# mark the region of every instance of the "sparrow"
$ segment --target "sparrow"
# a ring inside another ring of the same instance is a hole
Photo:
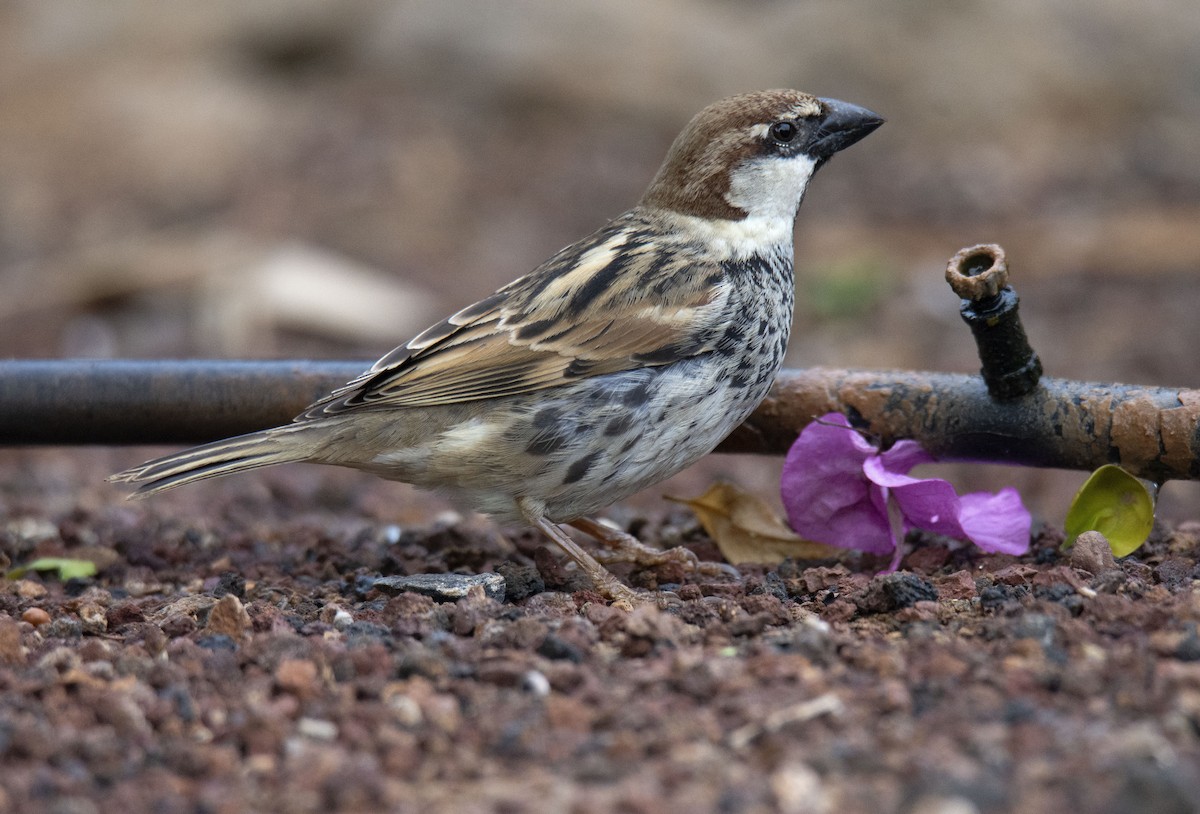
[[[656,550],[591,518],[602,509],[685,468],[715,448],[764,399],[784,359],[793,312],[793,229],[798,208],[813,174],[835,154],[881,126],[883,118],[862,107],[793,90],[769,90],[733,96],[706,107],[683,128],[639,203],[592,234],[558,252],[538,268],[436,324],[382,357],[368,370],[306,408],[292,423],[196,447],[143,464],[108,478],[137,485],[136,498],[201,480],[288,462],[341,465],[448,494],[459,504],[506,522],[524,522],[544,532],[611,599],[630,601],[635,595],[560,527],[567,524],[610,547],[606,561],[697,563],[687,549]]]

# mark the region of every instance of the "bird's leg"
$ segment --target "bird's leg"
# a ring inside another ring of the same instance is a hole
[[[563,550],[584,572],[592,581],[597,592],[606,597],[618,602],[622,601],[631,605],[638,602],[637,594],[631,589],[623,584],[592,556],[573,540],[557,525],[547,519],[539,508],[526,499],[522,498],[516,502],[526,521],[540,530]]]
[[[739,576],[738,571],[728,564],[702,561],[690,549],[679,547],[663,550],[653,548],[643,543],[634,536],[588,518],[579,518],[568,523],[573,527],[595,538],[605,544],[609,550],[600,553],[596,558],[603,563],[628,562],[643,567],[650,567],[674,563],[680,564],[688,571],[708,576],[723,575]]]

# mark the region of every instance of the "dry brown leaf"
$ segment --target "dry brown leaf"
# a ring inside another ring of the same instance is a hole
[[[823,559],[840,556],[844,552],[837,548],[806,540],[795,534],[764,500],[729,483],[716,483],[703,494],[693,499],[668,498],[690,507],[696,514],[700,522],[728,562],[776,564],[787,558],[802,559]]]

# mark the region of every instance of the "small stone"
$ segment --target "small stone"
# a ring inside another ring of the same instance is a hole
[[[45,586],[35,581],[27,579],[21,579],[16,581],[15,586],[17,597],[24,599],[39,599],[45,596],[47,592]]]
[[[860,610],[865,613],[884,613],[911,606],[920,601],[938,601],[938,591],[931,583],[911,572],[897,572],[878,577],[872,580],[862,598],[857,603]]]
[[[1187,591],[1192,586],[1194,562],[1180,557],[1168,557],[1154,569],[1154,574],[1158,582],[1172,592]]]
[[[336,630],[343,631],[354,622],[354,617],[341,606],[335,603],[325,604],[318,616],[319,620],[324,623],[333,626]]]
[[[424,715],[418,702],[410,695],[405,692],[407,685],[403,682],[392,682],[382,691],[381,698],[392,712],[397,722],[402,726],[410,728],[415,728],[423,723]]]
[[[545,582],[537,568],[531,565],[520,565],[513,563],[506,562],[499,565],[497,569],[498,573],[504,577],[507,597],[510,601],[516,602],[546,590]]]
[[[315,663],[307,659],[294,659],[282,659],[276,670],[274,678],[277,685],[283,691],[302,697],[309,697],[315,695],[318,689],[318,671]]]
[[[584,662],[584,654],[581,648],[551,631],[543,640],[536,651],[539,655],[552,660],[565,660],[576,664]]]
[[[1015,619],[1012,624],[1010,630],[1013,637],[1033,639],[1045,647],[1050,646],[1058,636],[1059,631],[1057,622],[1052,616],[1041,613],[1030,612],[1023,614]]]
[[[1097,576],[1101,576],[1118,568],[1109,542],[1105,536],[1097,531],[1088,531],[1079,535],[1072,546],[1070,564],[1074,567]]]
[[[298,733],[313,740],[332,741],[336,739],[338,734],[338,727],[334,722],[326,720],[307,717],[301,717],[297,723],[297,729]]]
[[[536,670],[529,670],[522,675],[520,685],[522,690],[534,696],[539,698],[548,696],[551,691],[551,686],[549,681],[545,675],[541,672]]]
[[[50,622],[51,618],[47,611],[39,607],[30,607],[23,612],[21,617],[23,621],[27,622],[35,627],[39,627]]]
[[[1014,586],[1002,584],[985,586],[979,593],[980,604],[983,611],[997,611],[1009,604],[1019,602],[1020,598],[1029,592],[1022,586]]]
[[[73,639],[78,638],[82,635],[83,629],[83,625],[78,619],[70,617],[61,617],[54,620],[47,626],[45,635],[49,638]]]
[[[189,617],[194,621],[206,614],[217,604],[217,600],[208,595],[201,594],[199,595],[187,595],[175,600],[153,612],[147,617],[150,622],[159,623],[173,616],[182,615]]]
[[[197,629],[197,624],[195,619],[187,615],[181,613],[177,613],[165,618],[159,625],[160,628],[164,635],[170,638],[176,638],[188,635]]]
[[[408,576],[394,576],[382,577],[374,581],[373,587],[388,595],[396,595],[406,592],[412,592],[428,596],[439,602],[454,602],[466,598],[471,587],[480,586],[487,597],[498,602],[504,602],[506,591],[505,578],[496,572],[474,575],[446,574],[424,574]]]
[[[203,649],[215,652],[222,651],[236,651],[238,645],[236,641],[228,635],[224,634],[209,634],[199,636],[195,641],[196,645]]]
[[[1040,572],[1032,566],[1024,564],[1012,564],[996,570],[991,576],[994,583],[1012,586],[1020,586],[1029,584],[1035,576]]]
[[[212,591],[212,595],[219,598],[229,594],[236,596],[239,600],[244,598],[246,594],[246,582],[244,577],[237,572],[227,571],[220,575],[217,582]]]
[[[936,588],[941,599],[973,599],[977,594],[977,588],[973,577],[968,570],[960,570],[936,580]]]
[[[779,811],[789,814],[807,814],[811,812],[826,812],[832,809],[831,802],[819,774],[807,764],[797,761],[792,761],[781,766],[770,776],[770,787]]]
[[[459,731],[463,725],[463,716],[458,699],[449,693],[434,693],[425,699],[422,708],[424,718],[437,730],[451,735]]]
[[[102,635],[107,632],[108,623],[106,610],[95,602],[86,602],[79,607],[77,613],[82,625],[83,632],[90,635]]]
[[[925,814],[979,814],[980,810],[971,800],[962,796],[939,796],[924,796],[918,799],[914,805],[908,810]]]
[[[224,634],[236,640],[242,639],[251,626],[251,620],[243,605],[236,595],[230,593],[225,595],[211,608],[204,634]]]
[[[1181,661],[1191,662],[1200,661],[1200,635],[1198,635],[1196,629],[1192,628],[1179,642],[1174,651],[1174,656]]]
[[[19,624],[15,621],[7,618],[0,618],[0,663],[15,666],[21,665],[26,662],[27,652],[21,641],[21,632]]]

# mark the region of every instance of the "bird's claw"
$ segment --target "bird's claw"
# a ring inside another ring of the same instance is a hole
[[[664,550],[651,548],[631,537],[636,542],[636,546],[622,542],[619,546],[598,551],[595,555],[597,560],[606,565],[617,563],[629,563],[641,568],[652,568],[668,565],[680,565],[686,572],[706,576],[726,576],[740,579],[740,573],[733,566],[726,563],[701,560],[694,552],[687,548],[679,546]]]

